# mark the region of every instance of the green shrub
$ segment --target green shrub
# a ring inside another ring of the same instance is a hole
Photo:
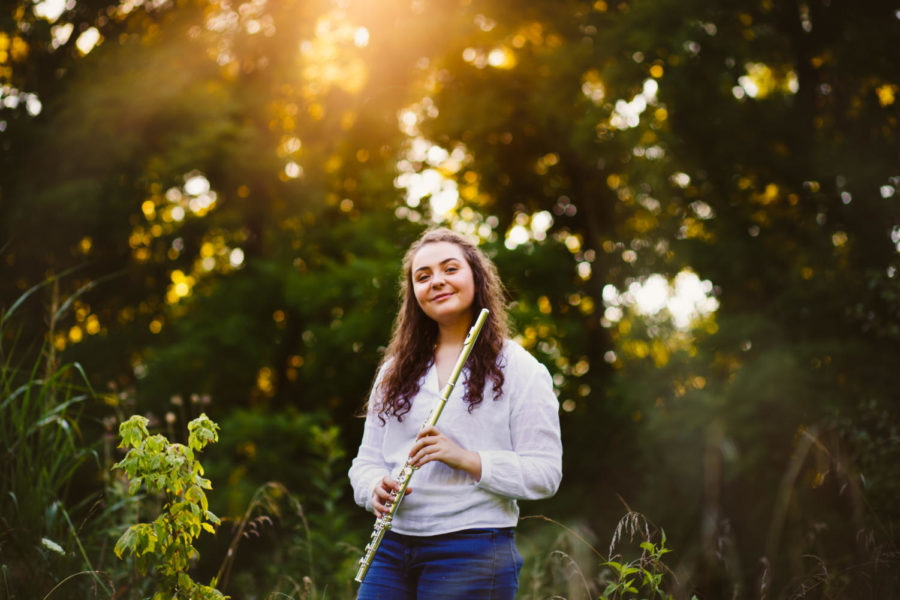
[[[205,490],[211,489],[211,482],[203,477],[203,468],[193,455],[208,444],[218,440],[218,426],[204,414],[189,423],[188,445],[170,443],[161,434],[150,435],[147,429],[148,418],[136,415],[120,425],[121,447],[130,447],[124,459],[113,467],[124,471],[130,480],[129,493],[134,495],[143,485],[150,494],[162,493],[166,496],[162,513],[151,523],[141,523],[131,526],[116,543],[115,552],[121,559],[125,553],[134,557],[138,571],[142,574],[153,573],[156,579],[157,591],[153,600],[221,600],[226,597],[215,588],[215,578],[208,587],[194,582],[187,572],[192,560],[198,556],[193,543],[203,529],[213,534],[220,520],[209,509]]]

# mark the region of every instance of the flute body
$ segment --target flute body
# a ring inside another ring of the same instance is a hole
[[[386,513],[376,519],[370,541],[366,546],[364,556],[360,559],[358,571],[355,577],[356,582],[361,584],[387,531],[391,528],[393,518],[400,505],[415,469],[407,459],[398,476],[399,489],[391,494],[392,500]],[[447,383],[443,389],[438,404],[421,426],[420,431],[436,424],[451,393],[489,313],[488,309],[482,309],[473,325],[468,332],[459,356]]]

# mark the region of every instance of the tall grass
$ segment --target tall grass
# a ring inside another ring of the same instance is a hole
[[[84,440],[79,423],[85,401],[95,396],[82,366],[76,363],[59,365],[54,348],[49,341],[58,320],[67,311],[75,296],[59,303],[58,276],[29,289],[0,316],[0,416],[0,543],[3,580],[0,587],[8,598],[40,598],[52,587],[74,571],[88,571],[99,590],[107,587],[94,572],[69,512],[85,507],[68,503],[68,493],[78,471],[90,461],[99,462],[97,452]],[[23,344],[21,327],[14,332],[12,316],[30,296],[46,285],[52,285],[49,331],[44,341]]]

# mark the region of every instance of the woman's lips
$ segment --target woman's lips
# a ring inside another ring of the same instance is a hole
[[[439,302],[449,297],[453,294],[448,292],[449,293],[445,293],[439,294],[432,298],[432,302]]]

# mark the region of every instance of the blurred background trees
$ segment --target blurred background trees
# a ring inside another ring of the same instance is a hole
[[[896,367],[900,340],[898,115],[900,12],[888,2],[553,1],[161,0],[22,0],[7,4],[0,20],[0,306],[12,315],[3,323],[4,412],[36,364],[49,375],[77,360],[94,388],[69,421],[78,428],[71,452],[82,475],[46,489],[46,505],[80,511],[78,534],[95,545],[91,567],[112,569],[102,550],[117,517],[109,434],[120,419],[138,411],[175,437],[202,409],[222,425],[221,444],[208,453],[214,512],[238,521],[250,505],[276,509],[285,498],[252,505],[254,490],[274,479],[292,494],[277,525],[260,520],[258,548],[238,552],[228,593],[240,598],[254,589],[301,590],[306,569],[293,559],[315,547],[316,582],[342,595],[370,521],[351,505],[344,474],[362,431],[358,413],[391,328],[401,253],[427,224],[443,223],[480,239],[508,284],[518,339],[550,367],[561,398],[566,482],[556,499],[524,507],[603,538],[624,510],[620,498],[667,530],[681,587],[707,597],[887,597],[897,589],[898,451]],[[47,592],[82,556],[58,509],[22,523],[13,493],[2,500],[0,551],[13,589]],[[16,470],[31,427],[4,428],[3,478]],[[203,554],[199,570],[214,575],[231,540],[223,529]],[[59,556],[40,545],[43,538],[59,541],[69,561],[62,571],[44,568]],[[77,391],[55,383],[46,390],[63,404]],[[45,563],[12,560],[31,547]],[[529,569],[547,556],[529,556]]]

